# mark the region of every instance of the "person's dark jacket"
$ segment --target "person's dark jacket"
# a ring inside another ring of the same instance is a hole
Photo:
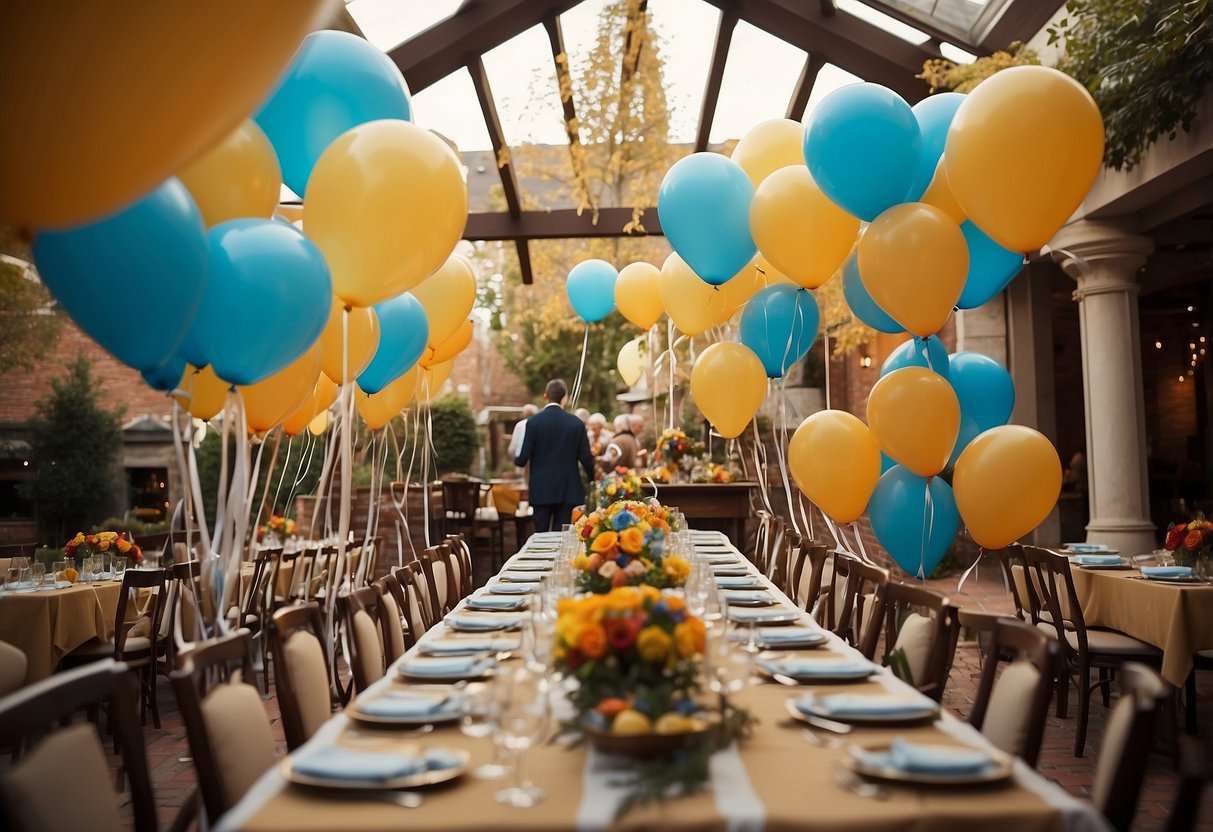
[[[527,420],[522,448],[514,463],[519,466],[530,464],[528,500],[533,505],[577,505],[584,502],[585,496],[577,465],[581,465],[589,479],[593,479],[594,462],[584,424],[574,415],[556,406],[548,406]]]

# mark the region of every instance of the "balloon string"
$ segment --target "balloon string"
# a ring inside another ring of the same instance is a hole
[[[825,409],[831,410],[830,360],[829,339],[828,333],[823,333],[822,340],[823,347],[824,387]]]
[[[766,471],[765,447],[760,436],[757,420],[752,420],[751,425],[753,430],[754,440],[752,447],[752,453],[755,465],[755,475],[760,487],[760,496],[765,510],[773,516],[775,512],[769,491],[769,483]]]
[[[212,545],[208,550],[209,555],[218,555],[218,549],[221,544],[220,536],[225,525],[226,515],[226,505],[228,493],[228,468],[229,464],[228,441],[230,437],[231,421],[231,405],[230,400],[235,394],[234,389],[226,394],[222,421],[220,467],[220,471],[217,486],[216,513],[214,529],[212,536]]]
[[[926,478],[925,487],[922,530],[920,541],[920,557],[916,577],[920,580],[925,581],[925,557],[934,523],[934,511],[933,500],[930,487],[930,478]]]
[[[256,516],[249,530],[248,540],[250,546],[256,542],[256,536],[265,508],[278,458],[283,432],[280,426],[274,429],[275,437],[274,447],[272,452],[260,502],[258,503]],[[250,493],[250,500],[259,477],[255,475],[252,480],[253,488]],[[264,441],[258,453],[257,469],[259,469],[261,454],[264,448]],[[279,487],[285,474],[285,464],[283,473],[279,478]],[[287,463],[289,463],[290,444],[288,440],[288,456]],[[271,517],[274,515],[271,507]],[[277,492],[274,499],[277,500]]]
[[[780,477],[788,510],[789,519],[794,529],[798,534],[802,534],[803,530],[797,520],[793,505],[783,440],[780,435],[781,426],[772,423],[772,436],[775,446]],[[786,397],[784,387],[780,380],[768,381],[769,390],[773,385],[776,401],[776,419],[782,423],[786,413]]]
[[[652,412],[655,418],[659,412],[657,405],[656,374],[656,348],[658,340],[657,326],[655,322],[647,331],[647,343],[648,347],[646,381],[648,385],[652,404]]]
[[[862,534],[860,533],[858,519],[850,524],[851,530],[857,543],[860,554],[863,560],[870,564],[874,564],[874,562],[867,553],[864,544]]]
[[[668,416],[667,427],[672,430],[675,426],[675,373],[676,355],[674,351],[676,344],[674,337],[674,325],[672,319],[667,320],[667,339],[669,383],[667,396]]]
[[[279,505],[279,498],[281,494],[282,487],[285,482],[288,475],[293,446],[293,438],[288,436],[286,454],[281,472],[279,474],[274,496],[271,506],[271,518],[273,515],[273,508]],[[271,461],[271,465],[270,469],[271,475],[275,470],[275,463],[278,449],[276,445],[275,452],[275,459]],[[280,442],[285,429],[278,435],[278,442]],[[289,513],[287,509],[283,509],[283,514],[284,517]]]
[[[590,332],[590,324],[586,323],[584,332],[583,341],[579,366],[573,388],[570,406],[575,408],[579,399],[584,375],[584,370],[588,349],[588,340]]]
[[[958,582],[956,591],[959,595],[964,584],[970,575],[977,569],[980,562],[985,553],[984,547],[979,546],[978,555],[974,562],[963,572]],[[1010,591],[1005,574],[1003,574],[1004,589],[1009,595]]]
[[[823,512],[823,517],[835,541],[835,551],[853,555],[855,554],[846,538],[841,532],[839,528],[829,516]]]
[[[205,513],[204,501],[198,469],[195,446],[191,438],[187,446],[187,459],[189,470],[189,480],[194,502],[197,524],[202,552],[209,553],[211,546],[211,536]],[[191,550],[188,555],[192,558],[193,554]]]

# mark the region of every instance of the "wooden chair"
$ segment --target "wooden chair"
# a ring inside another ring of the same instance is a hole
[[[767,574],[770,560],[769,544],[773,515],[764,509],[759,508],[753,512],[757,523],[754,540],[754,549],[749,558],[761,573]]]
[[[839,579],[844,581],[840,600],[838,591],[829,593],[828,618],[833,625],[832,630],[851,644],[859,646],[865,643],[864,637],[873,627],[879,631],[880,619],[872,602],[876,597],[876,590],[890,581],[888,571],[848,555],[836,554],[833,570],[836,587]],[[876,645],[874,640],[872,646],[873,653]],[[868,658],[872,658],[872,653],[867,653]],[[865,614],[865,606],[870,608]]]
[[[272,611],[272,593],[271,582],[283,550],[279,548],[260,550],[253,555],[253,572],[244,585],[238,614],[233,616],[230,609],[228,619],[229,626],[247,628],[256,639],[261,658],[264,691],[268,692],[270,683],[270,658],[268,646],[269,617]]]
[[[105,658],[86,666],[60,673],[0,699],[0,748],[24,747],[28,752],[0,775],[0,827],[15,830],[116,830],[127,828],[119,813],[119,797],[110,789],[113,780],[97,730],[91,723],[69,723],[74,714],[107,705],[113,732],[129,783],[129,798],[136,832],[156,832],[158,825],[155,802],[140,728],[136,721],[129,671],[125,663]]]
[[[445,551],[448,547],[445,543],[422,550],[418,558],[427,587],[427,602],[431,620],[436,621],[449,612],[448,589],[449,584]]]
[[[1105,707],[1110,706],[1110,689],[1112,672],[1130,661],[1144,662],[1157,666],[1161,666],[1162,654],[1157,648],[1114,630],[1087,628],[1080,603],[1075,590],[1069,561],[1065,556],[1035,547],[1023,546],[1022,551],[1028,567],[1029,593],[1040,592],[1043,596],[1050,619],[1036,624],[1059,641],[1067,672],[1058,677],[1058,698],[1068,696],[1068,684],[1073,681],[1079,692],[1079,709],[1074,752],[1075,757],[1084,756],[1091,695],[1096,688],[1102,688]],[[1099,679],[1094,683],[1090,683],[1091,669],[1099,669]]]
[[[185,726],[206,814],[211,826],[240,800],[257,779],[275,763],[275,746],[272,731],[258,689],[247,681],[254,678],[254,638],[247,629],[241,629],[220,638],[200,644],[181,654],[181,666],[171,677]]]
[[[380,603],[380,597],[375,588],[368,587],[342,594],[337,597],[337,607],[342,620],[349,662],[352,673],[355,692],[360,693],[384,676],[385,668]]]
[[[28,659],[23,651],[9,643],[0,641],[0,697],[5,696],[19,689],[24,685],[28,667]]]
[[[920,692],[939,702],[946,687],[959,632],[959,622],[956,609],[943,594],[915,584],[886,582],[875,586],[875,594],[859,646],[860,651],[869,658],[874,657],[882,629],[884,636],[884,660],[899,650],[904,657],[911,682]],[[855,564],[849,564],[852,577],[855,573]],[[876,568],[860,564],[870,570]]]
[[[776,554],[775,575],[771,580],[786,594],[794,597],[791,574],[794,562],[799,559],[803,544],[803,540],[800,534],[785,523],[784,531]]]
[[[791,566],[789,586],[792,591],[787,593],[804,611],[813,612],[822,591],[822,585],[830,547],[824,542],[810,541],[801,543],[798,554]]]
[[[271,647],[276,665],[275,685],[282,716],[282,723],[288,749],[294,750],[307,741],[332,714],[330,675],[325,630],[319,608],[316,604],[299,604],[276,611],[272,617]]]
[[[1179,743],[1179,765],[1180,783],[1175,802],[1165,828],[1165,832],[1188,832],[1194,828],[1200,811],[1202,793],[1207,785],[1213,781],[1213,769],[1207,748],[1193,736],[1182,735],[1178,737]]]
[[[123,582],[116,609],[113,641],[109,643],[94,641],[85,644],[63,657],[64,667],[73,667],[110,658],[123,663],[139,680],[141,721],[146,724],[147,713],[150,707],[154,727],[160,727],[156,678],[157,653],[161,649],[165,601],[165,569],[127,569],[124,573]],[[140,589],[148,590],[152,594],[146,616],[134,622],[128,621],[128,609],[135,600]]]
[[[393,568],[392,575],[396,580],[388,585],[402,612],[404,621],[407,626],[405,633],[406,647],[411,648],[421,636],[431,628],[435,622],[428,613],[426,598],[427,593],[420,564],[416,561],[411,561],[403,566]]]
[[[1058,673],[1060,650],[1057,642],[1039,629],[1011,618],[1000,618],[993,623],[988,659],[984,665],[969,722],[999,748],[1022,758],[1031,766],[1035,767],[1040,750],[1053,683]],[[999,674],[998,665],[1004,660],[1010,663]]]
[[[387,576],[372,583],[371,586],[378,595],[379,611],[379,622],[382,632],[382,640],[385,664],[389,666],[402,656],[408,648],[405,642],[403,621],[400,604],[396,601],[396,595],[390,585],[397,582],[394,576]]]
[[[1034,601],[1036,610],[1036,619],[1039,619],[1040,603],[1038,596],[1030,590],[1027,577],[1028,571],[1022,549],[1019,545],[996,550],[1003,572],[1005,581],[1010,590],[1015,608],[1014,615],[1021,620],[1035,624],[1033,611]]]
[[[462,531],[474,536],[473,532],[481,482],[470,478],[459,478],[441,480],[444,515],[443,534],[457,533]]]
[[[276,610],[288,605],[295,603],[296,587],[302,576],[300,560],[303,554],[302,550],[288,551],[284,550],[275,561],[272,577],[270,581],[270,590],[271,610]]]
[[[1131,828],[1152,743],[1157,714],[1171,695],[1170,687],[1153,669],[1132,661],[1121,665],[1120,696],[1106,722],[1092,789],[1092,802],[1118,832],[1126,832]]]
[[[450,546],[453,554],[458,561],[460,582],[458,591],[460,600],[468,596],[474,589],[473,563],[470,548],[462,534],[447,535],[447,542]]]

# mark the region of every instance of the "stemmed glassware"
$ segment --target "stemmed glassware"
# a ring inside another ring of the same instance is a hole
[[[45,563],[35,562],[30,567],[31,581],[35,590],[42,589],[45,584],[47,576]]]
[[[495,683],[491,677],[488,682],[471,684],[463,691],[460,701],[460,729],[463,734],[470,737],[479,738],[494,736],[499,729],[499,717],[500,705],[497,695]],[[500,744],[494,741],[494,753],[491,761],[478,767],[472,772],[475,777],[489,780],[502,779],[508,772],[507,766],[503,763]]]
[[[500,710],[497,740],[513,753],[514,763],[513,785],[497,792],[495,796],[498,802],[521,808],[533,807],[547,796],[544,791],[526,778],[524,763],[526,751],[537,743],[542,742],[549,731],[551,717],[548,681],[542,673],[523,665],[501,676],[496,693]]]

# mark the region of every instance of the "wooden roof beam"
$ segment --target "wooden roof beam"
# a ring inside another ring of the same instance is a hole
[[[511,240],[633,237],[663,235],[656,208],[609,207],[599,209],[596,218],[589,212],[579,212],[575,209],[564,209],[548,211],[524,211],[516,218],[505,212],[475,213],[469,215],[463,238],[469,240]],[[639,209],[639,224],[644,230],[637,230],[633,224]]]
[[[790,120],[799,121],[803,119],[809,98],[818,76],[825,63],[823,58],[814,53],[807,56],[788,106],[785,117]]]
[[[694,148],[695,152],[701,152],[707,149],[712,125],[714,118],[733,32],[739,19],[737,11],[727,6],[722,9],[722,15],[718,29],[704,94]]]
[[[569,144],[572,168],[574,175],[579,205],[590,207],[591,211],[596,211],[589,191],[580,151],[579,121],[577,117],[568,55],[564,44],[561,24],[559,18],[555,15],[544,18],[543,24],[547,32],[554,63],[566,134]]]

